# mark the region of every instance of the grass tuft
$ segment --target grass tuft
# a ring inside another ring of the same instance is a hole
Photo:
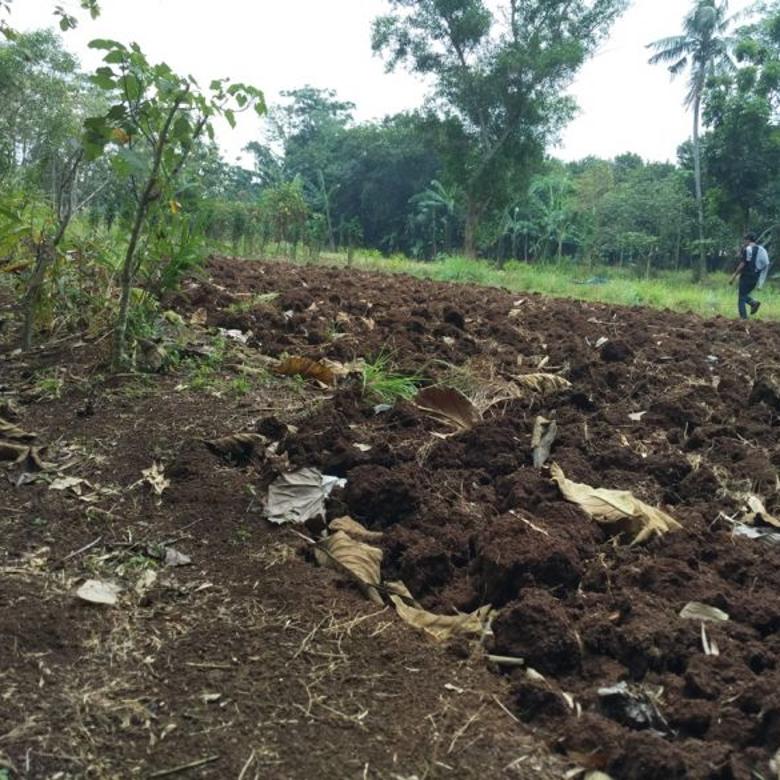
[[[362,373],[363,393],[384,403],[393,403],[398,400],[411,400],[417,393],[421,378],[397,373],[393,369],[390,355],[386,353],[381,353],[372,361],[366,361],[362,367]]]

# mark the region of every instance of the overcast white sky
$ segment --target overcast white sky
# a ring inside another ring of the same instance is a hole
[[[124,0],[101,0],[103,14],[96,22],[84,18],[79,28],[66,34],[67,45],[90,68],[98,62],[95,54],[87,49],[88,40],[99,37],[138,42],[153,60],[166,60],[174,69],[190,73],[203,82],[226,76],[253,84],[265,90],[270,104],[281,90],[307,85],[336,89],[341,97],[356,103],[358,119],[373,119],[421,104],[426,85],[404,73],[386,74],[382,61],[372,55],[370,44],[370,21],[387,9],[384,0]],[[580,105],[580,115],[563,133],[563,145],[552,153],[567,159],[578,159],[591,154],[608,158],[629,150],[653,160],[675,160],[677,147],[690,133],[690,118],[683,110],[684,76],[672,82],[664,67],[647,65],[646,43],[678,32],[690,0],[634,0],[598,54],[580,72],[572,90]],[[51,25],[54,0],[14,0],[12,19],[16,27],[24,30]],[[246,143],[259,135],[257,122],[246,117],[235,132],[220,131],[220,139],[229,157],[235,157]],[[746,7],[752,0],[730,0],[732,12]],[[65,0],[66,7],[76,7],[76,0]]]

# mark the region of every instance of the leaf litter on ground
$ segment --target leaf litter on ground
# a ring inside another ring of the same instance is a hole
[[[263,435],[255,433],[237,433],[231,435],[209,440],[203,440],[203,444],[214,454],[228,460],[237,465],[246,465],[258,451],[266,447],[268,440]]]
[[[748,524],[753,526],[757,521],[774,527],[780,529],[780,520],[769,513],[766,509],[763,502],[758,496],[750,495],[747,500],[747,504],[750,511],[743,520]]]
[[[557,436],[558,429],[556,420],[549,420],[539,415],[536,419],[532,436],[532,450],[534,467],[537,469],[542,469],[550,456],[552,446]]]
[[[156,496],[162,496],[163,492],[169,487],[171,483],[164,475],[164,466],[155,461],[150,467],[142,471],[143,481],[150,486]]]
[[[430,387],[418,392],[413,401],[418,408],[434,419],[453,428],[458,432],[469,430],[481,421],[481,416],[474,404],[464,395],[456,389],[444,387]]]
[[[460,635],[482,636],[486,631],[490,623],[492,608],[489,604],[469,613],[461,613],[454,615],[440,615],[406,604],[403,598],[398,595],[391,595],[390,599],[395,606],[398,614],[404,622],[430,635],[438,642],[443,642]]]
[[[117,584],[91,579],[83,583],[76,591],[76,596],[83,601],[97,605],[115,606],[122,589]]]
[[[268,487],[267,506],[267,517],[270,522],[280,525],[287,524],[303,525],[314,518],[325,518],[325,502],[335,488],[346,486],[346,480],[331,476],[323,475],[319,470],[312,468],[304,468],[295,472],[281,475]]]
[[[345,572],[352,578],[371,601],[381,606],[385,604],[377,589],[381,582],[381,566],[383,551],[362,541],[355,539],[344,531],[337,530],[316,544],[315,556],[320,566],[332,568]]]
[[[565,499],[576,504],[597,522],[610,527],[616,534],[623,533],[633,536],[631,544],[637,544],[682,528],[681,524],[668,514],[639,500],[630,491],[595,488],[583,483],[576,483],[566,478],[563,471],[556,463],[552,465],[552,475]]]
[[[729,620],[729,615],[725,612],[715,607],[698,602],[688,602],[678,615],[683,619],[690,619],[703,621],[724,622]]]
[[[325,387],[333,387],[336,383],[337,375],[333,367],[323,362],[304,357],[291,356],[282,360],[274,369],[275,373],[285,376],[299,376],[312,380]]]

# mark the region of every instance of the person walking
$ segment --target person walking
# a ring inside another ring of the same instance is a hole
[[[730,285],[739,277],[738,300],[738,307],[739,315],[742,320],[748,320],[748,306],[751,315],[755,315],[762,304],[750,296],[757,286],[761,287],[769,266],[768,256],[765,249],[757,243],[755,234],[749,233],[744,236],[743,245],[740,257],[740,262],[731,279]]]

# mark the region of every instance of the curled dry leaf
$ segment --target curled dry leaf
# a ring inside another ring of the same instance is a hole
[[[121,588],[113,583],[96,580],[88,580],[80,586],[76,592],[76,596],[82,600],[93,604],[113,606],[117,603],[118,596],[121,592]]]
[[[145,569],[139,577],[134,585],[134,589],[137,595],[142,596],[146,594],[156,583],[158,578],[158,573],[152,569]]]
[[[47,467],[40,455],[44,452],[45,448],[26,446],[26,445],[0,441],[0,462],[10,462],[15,465],[20,465],[25,473],[45,471]]]
[[[328,525],[331,532],[342,531],[350,535],[352,538],[368,542],[379,542],[385,535],[381,532],[370,531],[361,524],[350,517],[346,516],[335,519]]]
[[[536,418],[532,439],[533,459],[534,467],[538,469],[542,468],[549,458],[552,446],[556,438],[558,429],[556,420],[551,421],[540,416]]]
[[[190,324],[197,326],[205,326],[207,322],[208,314],[207,310],[204,308],[199,308],[191,315],[190,320]]]
[[[455,636],[464,635],[481,636],[485,631],[489,623],[492,607],[488,605],[482,607],[471,613],[448,616],[435,614],[428,611],[407,605],[399,595],[391,595],[390,597],[401,619],[408,624],[429,634],[437,641],[446,641]]]
[[[532,373],[513,377],[514,383],[523,390],[545,396],[571,389],[572,385],[568,380],[558,374],[542,373]]]
[[[745,519],[750,524],[754,524],[756,520],[780,529],[780,521],[767,511],[761,499],[752,494],[747,501],[748,506],[752,512]]]
[[[780,532],[773,532],[743,523],[736,522],[732,524],[732,530],[733,534],[751,539],[760,540],[772,544],[780,544]]]
[[[628,491],[594,488],[586,484],[573,482],[567,479],[558,464],[552,464],[552,476],[566,500],[576,504],[597,522],[613,527],[616,533],[626,533],[634,537],[631,544],[641,543],[655,536],[661,536],[682,527],[675,519],[661,510],[653,507],[637,499]]]
[[[20,428],[15,424],[0,417],[0,438],[8,439],[16,441],[24,441],[28,442],[33,441],[37,438],[37,434],[25,431]]]
[[[253,433],[238,433],[216,439],[202,441],[213,454],[225,458],[238,465],[244,465],[248,463],[258,450],[264,448],[268,440],[262,435]]]
[[[384,583],[385,592],[390,596],[398,596],[408,605],[421,609],[422,608],[402,581],[389,581]]]
[[[155,462],[150,467],[142,471],[143,479],[152,489],[157,496],[161,496],[165,490],[171,485],[170,480],[166,479],[164,475],[164,466]]]
[[[304,357],[298,357],[292,356],[284,359],[275,367],[274,371],[278,374],[286,376],[301,376],[308,379],[311,379],[325,386],[331,386],[335,385],[336,379],[336,374],[331,366],[327,365],[323,362]]]
[[[270,522],[281,525],[286,523],[303,524],[312,519],[325,516],[325,501],[335,487],[342,487],[346,485],[346,480],[322,474],[318,469],[305,468],[296,472],[281,475],[268,488],[267,515]]]
[[[169,547],[165,549],[164,560],[165,566],[173,568],[187,566],[192,563],[191,557],[179,552],[173,548]]]
[[[343,531],[337,531],[319,542],[315,550],[315,557],[320,565],[343,571],[355,580],[370,600],[379,605],[385,604],[376,588],[381,582],[381,563],[383,555],[382,550],[355,539]]]
[[[469,430],[481,421],[481,416],[472,402],[456,389],[443,387],[431,387],[420,391],[414,399],[414,404],[420,409],[435,419],[460,431]]]
[[[688,602],[678,616],[683,619],[690,619],[703,621],[724,622],[729,620],[729,615],[725,612],[715,607],[698,602]]]
[[[49,486],[50,489],[56,491],[62,491],[71,490],[77,495],[81,495],[83,485],[90,487],[88,482],[82,478],[72,477],[61,477],[52,481]]]
[[[237,342],[243,345],[247,344],[253,334],[251,331],[247,333],[237,329],[227,329],[219,328],[218,330],[220,334],[224,339]]]
[[[705,655],[710,656],[719,656],[720,652],[719,648],[715,641],[709,638],[704,622],[702,622],[700,628],[702,648]]]

